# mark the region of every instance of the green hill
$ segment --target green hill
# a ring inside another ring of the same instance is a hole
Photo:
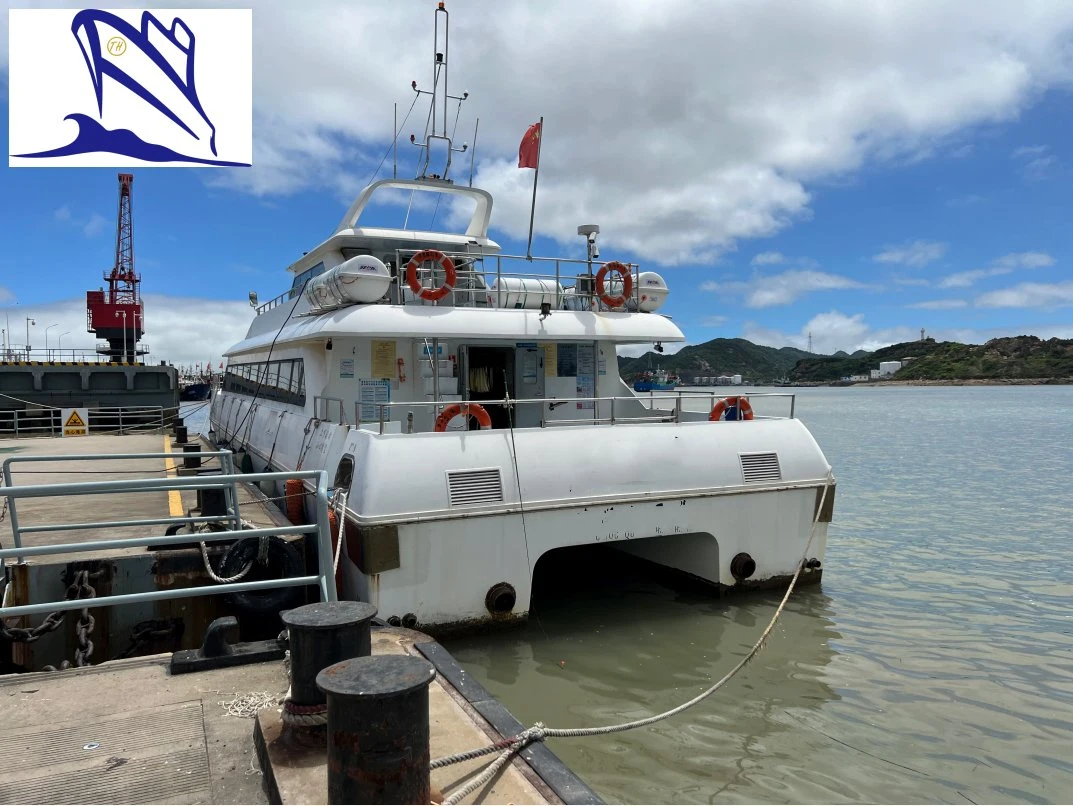
[[[928,339],[891,345],[871,352],[859,350],[850,355],[842,351],[830,356],[813,354],[791,347],[775,348],[754,344],[746,340],[718,338],[705,343],[686,347],[673,356],[650,352],[636,359],[623,358],[620,362],[621,376],[628,381],[647,369],[658,367],[679,375],[687,386],[696,376],[741,375],[746,383],[761,384],[787,379],[792,383],[839,383],[843,377],[867,375],[884,361],[902,361],[906,363],[891,380],[999,380],[1038,379],[1073,380],[1073,340],[1051,339],[1045,341],[1032,335],[994,339],[980,346]]]
[[[809,353],[791,347],[775,348],[755,344],[740,338],[732,339],[718,338],[703,344],[688,346],[672,356],[650,352],[636,359],[623,358],[620,362],[620,372],[623,378],[629,379],[647,369],[658,367],[679,375],[685,384],[691,384],[694,376],[712,376],[741,374],[746,381],[753,383],[769,382],[785,378],[801,358],[812,357]]]
[[[811,356],[799,362],[788,375],[791,382],[835,382],[846,376],[866,375],[881,362],[912,359],[890,378],[896,380],[996,380],[1019,379],[1073,379],[1073,340],[1052,339],[1045,341],[1034,336],[1018,336],[994,339],[980,346],[953,342],[936,342],[932,339],[892,345],[859,357],[840,359],[828,356]]]

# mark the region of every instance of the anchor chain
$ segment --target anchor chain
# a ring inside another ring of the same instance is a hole
[[[89,636],[93,632],[95,625],[95,619],[89,612],[88,606],[82,608],[76,627],[76,634],[78,647],[75,651],[75,667],[83,667],[89,664],[89,659],[93,652],[94,645]],[[96,597],[96,589],[89,583],[90,571],[83,570],[77,573],[75,581],[72,586],[75,590],[75,596],[70,596],[71,588],[68,589],[69,598],[76,599],[90,599]]]
[[[38,641],[42,635],[55,631],[64,623],[64,613],[57,611],[47,615],[40,625],[32,628],[12,627],[5,626],[0,619],[0,640],[16,643],[32,643]]]
[[[116,657],[120,659],[131,657],[143,649],[147,644],[182,634],[185,626],[182,618],[172,618],[168,619],[151,619],[140,622],[131,629],[131,645]]]

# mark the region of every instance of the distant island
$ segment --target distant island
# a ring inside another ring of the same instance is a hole
[[[836,385],[860,383],[974,384],[993,383],[1073,383],[1073,339],[1043,339],[1033,336],[995,338],[981,345],[936,341],[932,338],[896,344],[873,351],[860,350],[851,355],[841,351],[833,355],[821,355],[789,347],[775,348],[758,345],[743,339],[717,338],[705,343],[686,347],[674,355],[662,355],[651,352],[634,359],[622,359],[619,372],[627,381],[650,368],[659,367],[679,376],[683,385],[721,385],[737,374],[745,385]]]

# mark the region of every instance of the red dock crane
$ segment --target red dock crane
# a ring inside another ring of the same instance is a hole
[[[137,356],[144,355],[146,351],[138,346],[144,328],[144,312],[139,289],[141,278],[135,272],[132,219],[132,174],[122,173],[118,175],[119,185],[119,196],[114,267],[104,277],[108,284],[107,292],[103,287],[95,291],[87,291],[87,331],[108,342],[107,346],[99,346],[97,352],[106,356],[110,362],[135,363]]]

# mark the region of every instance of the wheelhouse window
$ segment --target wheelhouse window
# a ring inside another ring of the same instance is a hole
[[[325,272],[325,267],[323,261],[295,276],[289,295],[289,298],[293,299],[300,293],[306,281]]]
[[[304,406],[306,397],[304,383],[304,367],[301,359],[232,364],[227,367],[223,387],[225,391],[281,402]]]

